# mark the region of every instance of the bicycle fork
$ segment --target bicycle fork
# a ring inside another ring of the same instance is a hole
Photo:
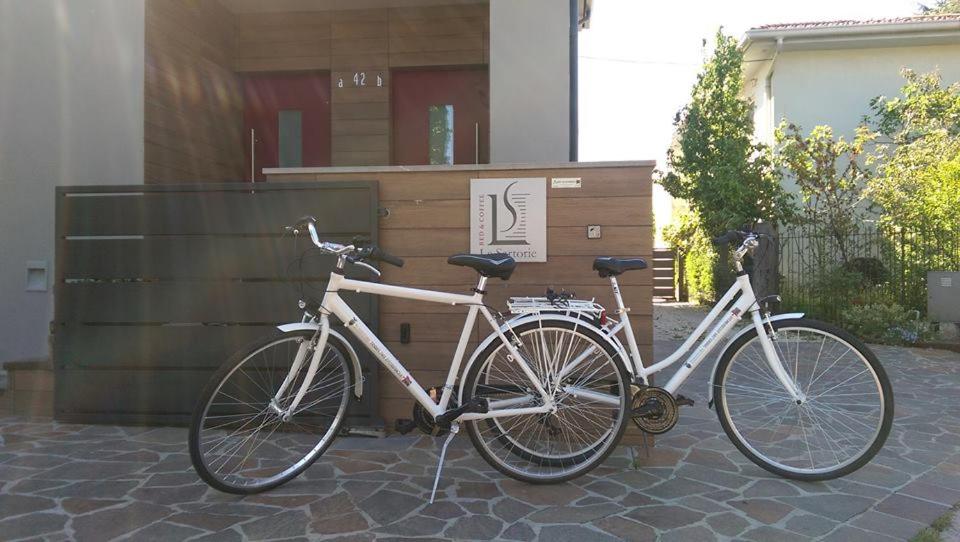
[[[751,312],[752,320],[757,331],[762,350],[769,366],[778,380],[797,405],[803,404],[807,399],[805,394],[784,366],[785,360],[781,359],[773,342],[767,331],[767,327],[764,322],[759,309]]]
[[[292,365],[280,387],[271,401],[268,407],[285,422],[290,420],[310,386],[319,366],[329,336],[330,326],[328,314],[321,314],[319,324],[319,336],[315,341],[312,339],[301,343]],[[312,354],[307,372],[292,402],[285,408],[280,408],[280,401],[289,386],[293,384],[306,359],[312,347]]]

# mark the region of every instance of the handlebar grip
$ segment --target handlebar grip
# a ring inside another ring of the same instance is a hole
[[[372,247],[369,258],[399,267],[403,267],[404,263],[404,260],[388,253],[377,247]]]

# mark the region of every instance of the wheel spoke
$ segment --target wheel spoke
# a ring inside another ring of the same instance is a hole
[[[509,474],[536,479],[548,479],[591,468],[612,448],[613,440],[626,420],[625,414],[627,401],[623,391],[630,388],[625,371],[599,342],[604,339],[589,334],[585,326],[557,327],[547,323],[538,323],[516,333],[520,343],[517,347],[538,377],[540,386],[553,396],[556,412],[495,418],[468,422],[468,428],[476,434],[485,457]],[[495,403],[516,407],[514,399],[540,405],[541,398],[526,391],[536,387],[512,360],[508,360],[503,345],[497,345],[485,356],[474,377],[467,376],[468,386],[465,395],[476,394],[479,389]]]
[[[253,351],[228,371],[207,401],[200,423],[192,429],[191,442],[195,442],[201,461],[195,465],[199,471],[205,472],[224,489],[239,492],[248,492],[282,483],[296,475],[324,450],[334,437],[346,408],[348,396],[352,390],[346,356],[329,343],[318,361],[316,372],[295,412],[287,420],[280,416],[303,386],[312,359],[309,355],[296,374],[289,374],[289,382],[282,396],[275,399],[281,384],[291,371],[297,351],[304,340],[309,340],[309,335],[297,333],[282,337]]]
[[[722,374],[718,376],[720,395],[718,411],[732,439],[741,443],[751,459],[778,472],[829,477],[867,454],[875,442],[885,437],[882,428],[886,405],[883,395],[880,377],[863,353],[832,333],[813,327],[796,327],[777,329],[774,345],[792,378],[805,390],[806,400],[799,404],[791,398],[773,378],[759,347],[759,340],[754,334],[730,354],[725,353]]]

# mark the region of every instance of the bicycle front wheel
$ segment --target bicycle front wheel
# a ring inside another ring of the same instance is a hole
[[[617,351],[591,326],[564,320],[543,320],[517,325],[508,336],[519,340],[518,349],[544,389],[552,395],[557,410],[544,414],[523,414],[465,422],[471,439],[482,456],[493,466],[508,476],[531,483],[557,483],[582,475],[598,465],[609,455],[621,438],[628,418],[630,378]],[[518,409],[539,406],[542,400],[526,374],[500,341],[494,341],[480,354],[464,379],[464,398],[485,397],[490,401],[491,412],[502,409]]]
[[[330,340],[320,356],[316,373],[295,411],[287,419],[282,415],[291,404],[306,376],[314,348],[311,342],[314,332],[305,330],[285,333],[262,340],[229,360],[215,373],[201,395],[190,427],[189,442],[192,463],[201,478],[214,488],[228,493],[251,494],[274,488],[296,477],[313,463],[333,441],[343,420],[353,384],[347,356]],[[290,374],[298,355],[304,360],[296,374]],[[283,394],[276,396],[288,375],[290,380]]]
[[[755,329],[739,338],[723,353],[714,375],[713,395],[718,416],[725,431],[736,447],[758,466],[783,477],[809,481],[833,479],[851,473],[864,465],[879,451],[889,434],[893,417],[893,393],[887,375],[872,351],[858,339],[836,327],[810,319],[791,319],[774,322],[774,347],[786,370],[807,398],[799,403],[787,392],[770,367]]]

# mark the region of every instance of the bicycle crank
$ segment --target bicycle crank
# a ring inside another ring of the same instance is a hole
[[[635,425],[645,432],[653,434],[661,434],[667,432],[675,426],[679,417],[678,403],[672,394],[661,388],[655,387],[643,387],[633,395],[631,403],[631,417]]]

